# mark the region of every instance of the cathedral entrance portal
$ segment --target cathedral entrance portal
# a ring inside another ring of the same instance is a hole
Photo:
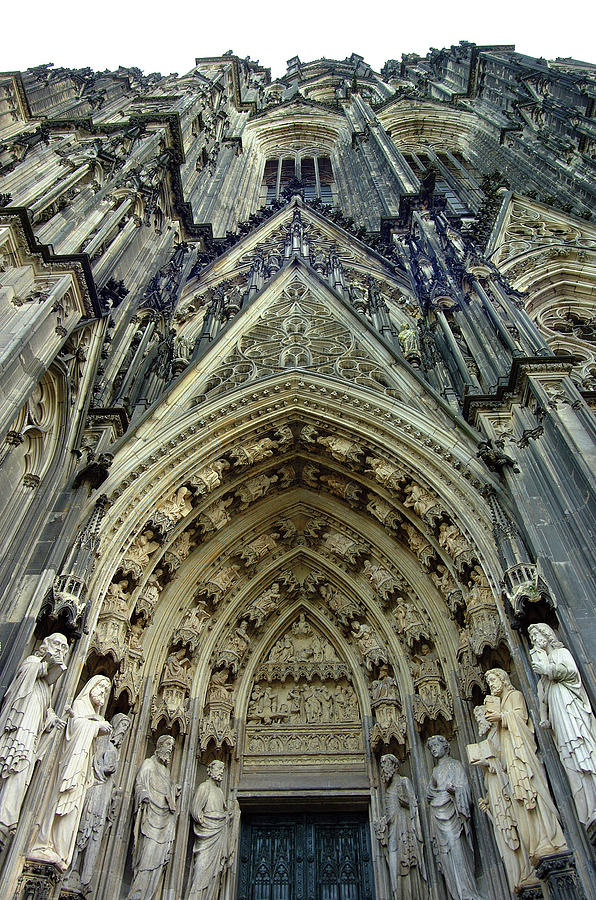
[[[238,900],[373,900],[369,826],[365,813],[348,813],[322,814],[305,812],[294,815],[243,815],[238,881]]]

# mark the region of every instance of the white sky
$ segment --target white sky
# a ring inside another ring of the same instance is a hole
[[[464,39],[478,43],[514,43],[519,52],[550,58],[570,56],[595,63],[596,5],[593,0],[419,0],[394,0],[358,2],[349,0],[205,0],[47,0],[3,0],[0,70],[22,69],[48,62],[69,67],[90,66],[95,69],[137,66],[147,72],[187,72],[198,56],[219,55],[229,49],[242,56],[249,55],[272,69],[273,78],[284,73],[286,60],[297,54],[305,61],[323,56],[341,59],[356,51],[378,70],[388,58],[400,58],[402,52],[426,53],[431,46],[441,48]]]

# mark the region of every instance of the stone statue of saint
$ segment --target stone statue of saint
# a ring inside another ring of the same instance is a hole
[[[100,714],[109,694],[111,683],[107,676],[97,675],[89,680],[66,712],[69,716],[63,741],[58,750],[58,764],[52,792],[48,806],[42,817],[41,826],[30,855],[33,858],[54,863],[63,871],[67,869],[73,856],[79,823],[82,813],[86,793],[93,781],[93,769],[92,764],[97,735],[111,734],[111,726]]]
[[[154,755],[144,761],[139,770],[135,785],[135,817],[133,855],[133,880],[127,900],[153,900],[158,894],[163,871],[169,861],[175,834],[177,814],[177,800],[181,787],[173,783],[170,774],[170,767],[174,744],[174,737],[163,735],[158,738]]]
[[[549,792],[543,767],[537,756],[533,726],[522,694],[514,688],[507,673],[503,669],[496,668],[486,671],[485,677],[491,693],[484,700],[486,720],[496,726],[496,739],[501,763],[508,776],[514,815],[521,840],[532,864],[536,865],[541,857],[555,854],[567,849],[554,804]]]
[[[475,882],[473,852],[470,820],[471,816],[471,795],[467,775],[461,762],[450,757],[450,745],[442,735],[434,735],[427,740],[427,747],[436,762],[427,790],[426,798],[430,808],[433,848],[451,900],[484,900]]]
[[[546,624],[529,625],[528,632],[531,643],[530,659],[533,670],[540,675],[538,691],[540,705],[541,725],[552,729],[560,758],[569,780],[579,819],[586,826],[596,819],[596,722],[575,661],[571,654],[557,638],[553,630]]]
[[[411,357],[420,357],[420,351],[418,335],[416,329],[404,321],[401,326],[398,339],[403,351],[404,355],[407,359]]]
[[[231,866],[236,847],[239,825],[239,807],[236,803],[229,809],[220,786],[224,771],[224,763],[216,760],[207,767],[208,778],[198,786],[191,809],[194,826],[195,840],[193,850],[193,864],[187,900],[216,900],[226,870]]]
[[[487,813],[492,823],[497,847],[505,868],[511,891],[516,894],[521,887],[537,882],[537,877],[518,832],[508,779],[499,757],[499,749],[495,726],[487,722],[485,706],[481,705],[473,709],[482,741],[466,746],[470,764],[482,768],[486,790],[486,796],[478,801],[480,808]]]
[[[105,830],[113,820],[117,796],[114,787],[114,778],[118,765],[121,744],[130,726],[130,718],[122,713],[117,713],[111,721],[112,735],[104,735],[97,739],[97,747],[93,760],[93,769],[94,781],[87,793],[79,826],[71,877],[75,886],[78,879],[81,885],[86,886],[90,883]]]
[[[52,687],[65,670],[65,659],[69,646],[63,634],[55,633],[44,639],[39,648],[22,662],[6,692],[0,715],[0,849],[17,824],[23,800],[32,776],[36,760],[42,755],[41,736],[47,734],[57,724],[63,725],[50,706]]]
[[[418,803],[410,780],[398,774],[399,761],[392,753],[381,756],[380,765],[386,787],[385,796],[385,815],[375,823],[375,832],[383,848],[389,871],[393,900],[415,900],[428,894],[427,879],[423,855],[423,841],[418,809]]]

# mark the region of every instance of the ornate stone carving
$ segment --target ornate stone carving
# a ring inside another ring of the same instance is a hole
[[[129,574],[137,583],[140,580],[149,563],[150,558],[159,548],[159,543],[154,540],[154,533],[151,529],[147,529],[135,538],[125,552],[120,567],[121,571],[125,575]]]
[[[349,463],[358,464],[364,451],[361,445],[350,439],[335,435],[331,436],[316,437],[317,443],[325,447],[328,453],[336,460],[343,463]]]
[[[401,525],[407,536],[407,542],[411,550],[419,559],[422,565],[426,569],[430,569],[435,561],[435,551],[429,541],[415,526],[408,522]]]
[[[229,464],[226,460],[221,459],[205,467],[191,477],[188,482],[195,492],[196,496],[212,493],[222,482],[222,474],[229,468]]]
[[[375,666],[388,663],[388,652],[378,635],[367,623],[352,622],[351,627],[352,634],[357,642],[367,668],[372,671]]]
[[[419,654],[414,656],[412,666],[415,690],[413,705],[414,717],[419,727],[423,726],[425,720],[435,721],[440,715],[448,722],[452,717],[453,708],[451,695],[445,686],[444,678],[436,651],[428,644],[423,644]]]
[[[278,481],[278,475],[275,474],[271,475],[262,474],[248,479],[243,482],[235,492],[241,503],[240,508],[244,508],[267,494],[273,484]]]
[[[109,586],[101,609],[93,636],[93,646],[99,654],[105,655],[111,654],[116,661],[120,660],[124,651],[126,634],[129,626],[128,609],[131,594],[127,592],[128,580],[124,579],[117,582],[112,582]]]
[[[385,486],[390,490],[399,493],[407,476],[396,466],[385,460],[370,456],[365,459],[369,466],[365,471],[373,476],[380,484]]]
[[[419,343],[419,339],[417,330],[407,322],[403,321],[398,335],[398,339],[406,360],[416,367],[419,367],[421,362],[421,353]]]
[[[66,670],[65,659],[69,645],[63,634],[55,633],[46,638],[35,652],[20,664],[12,681],[8,687],[0,713],[0,848],[17,825],[22,804],[33,773],[36,760],[44,756],[48,748],[42,744],[42,736],[48,734],[60,721],[51,707],[52,687]]]
[[[410,649],[418,642],[422,640],[430,641],[430,629],[428,623],[424,621],[420,614],[409,600],[400,600],[393,610],[393,615],[396,621],[396,632],[401,635],[406,644]]]
[[[135,818],[133,846],[133,881],[126,900],[154,900],[158,895],[162,876],[170,857],[175,835],[177,814],[177,799],[181,788],[171,780],[169,769],[175,740],[167,734],[157,738],[155,754],[141,765],[135,783]]]
[[[446,566],[442,564],[438,564],[435,571],[430,573],[430,577],[439,591],[445,599],[451,613],[455,616],[460,610],[464,608],[464,602],[463,593],[454,580]]]
[[[504,574],[503,581],[503,591],[516,617],[523,617],[529,605],[542,601],[553,609],[556,605],[546,586],[540,577],[536,566],[530,563],[523,562],[509,568]]]
[[[218,750],[225,746],[231,748],[235,747],[236,739],[235,731],[232,727],[232,717],[234,706],[234,686],[228,683],[230,672],[229,668],[212,672],[205,710],[199,728],[199,744],[201,749],[206,750],[212,743]]]
[[[398,774],[399,761],[392,753],[381,756],[380,765],[385,784],[384,813],[382,818],[374,822],[375,834],[382,847],[389,872],[393,900],[414,900],[429,892],[426,886],[427,876],[423,853],[423,840],[417,801],[413,786],[409,779]]]
[[[196,602],[196,606],[187,611],[184,616],[179,627],[175,630],[172,636],[172,644],[174,645],[179,643],[186,647],[189,653],[193,654],[198,646],[202,632],[211,618],[206,603],[200,600]]]
[[[87,792],[77,834],[75,850],[68,886],[76,890],[81,885],[86,888],[91,882],[104,833],[111,827],[121,801],[121,792],[114,787],[114,777],[118,767],[121,744],[130,726],[130,717],[118,712],[111,721],[112,733],[98,738],[93,763],[93,771],[94,781]]]
[[[112,733],[111,725],[100,715],[111,687],[111,682],[107,677],[99,675],[91,678],[74,701],[70,710],[65,736],[57,753],[58,765],[48,804],[43,814],[40,828],[30,854],[32,858],[53,863],[63,872],[67,869],[73,856],[79,823],[82,813],[86,793],[93,781],[92,763],[98,736]]]
[[[486,689],[484,676],[482,670],[478,664],[477,658],[470,645],[469,635],[466,629],[461,629],[459,646],[457,651],[458,667],[457,676],[461,694],[464,699],[469,700],[473,699],[474,688],[477,688],[482,695]]]
[[[330,610],[336,617],[341,624],[348,626],[353,620],[362,616],[364,611],[363,607],[359,602],[349,599],[346,595],[332,587],[331,585],[323,583],[319,589],[320,595],[327,605]]]
[[[427,789],[426,799],[429,804],[434,853],[440,870],[444,878],[448,893],[452,900],[483,900],[474,878],[474,861],[471,828],[471,796],[467,775],[461,762],[451,758],[449,744],[442,735],[434,735],[428,739],[427,745],[435,762],[431,779]]]
[[[162,589],[161,579],[164,573],[163,568],[156,568],[150,575],[145,584],[139,593],[135,607],[135,615],[141,618],[148,624],[151,620]]]
[[[375,591],[383,601],[387,601],[394,593],[395,591],[400,589],[401,585],[400,581],[395,575],[375,561],[366,560],[364,564],[364,572]]]
[[[380,745],[388,745],[393,740],[400,744],[405,743],[406,733],[406,719],[402,711],[397,682],[391,674],[388,666],[383,665],[380,669],[378,678],[371,684],[371,704],[376,720],[371,733],[370,742],[373,750]]]
[[[360,558],[371,550],[364,542],[355,540],[349,536],[336,531],[329,530],[322,541],[322,549],[331,552],[353,566],[357,565]]]
[[[503,636],[501,620],[487,579],[480,567],[476,566],[471,572],[469,584],[470,588],[466,605],[466,623],[469,635],[470,646],[475,654],[479,656],[485,648],[496,648],[500,642]]]
[[[229,668],[236,675],[249,646],[251,639],[247,632],[248,623],[247,620],[242,620],[234,630],[226,636],[217,652],[217,659],[216,663],[217,667]]]
[[[200,589],[199,594],[203,593],[210,597],[215,604],[219,603],[225,594],[231,589],[238,579],[240,571],[240,567],[235,564],[230,564],[221,567],[214,573],[207,577],[204,583]]]
[[[521,887],[537,881],[536,875],[519,835],[511,797],[511,788],[506,774],[502,766],[495,726],[491,726],[486,719],[484,706],[477,706],[474,710],[481,741],[467,746],[467,753],[470,764],[482,769],[487,793],[479,802],[479,806],[490,818],[493,828],[498,849],[505,868],[512,892],[518,892]]]
[[[499,668],[486,671],[485,676],[491,692],[484,701],[486,719],[492,725],[496,726],[494,738],[503,770],[507,772],[511,789],[512,808],[521,841],[533,865],[537,864],[540,858],[567,849],[558,819],[556,809],[549,792],[543,767],[537,756],[532,724],[521,692],[514,689],[507,673]]]
[[[372,515],[385,527],[390,530],[397,529],[402,519],[398,510],[389,503],[375,494],[369,493],[368,496],[369,501],[365,509]]]
[[[150,520],[153,525],[165,533],[169,532],[177,522],[189,515],[193,508],[191,500],[192,495],[190,490],[186,486],[182,486],[175,492],[160,503],[152,515]]]
[[[240,820],[240,808],[237,801],[227,804],[220,786],[225,768],[222,762],[214,759],[207,768],[207,780],[201,783],[198,788],[191,806],[191,813],[194,831],[193,862],[190,878],[190,884],[187,900],[216,900],[226,871],[232,865],[236,850]]]
[[[528,632],[531,643],[530,660],[533,670],[539,675],[538,692],[540,706],[541,726],[552,730],[559,755],[568,778],[579,819],[587,827],[596,820],[596,720],[581,680],[579,671],[573,657],[548,625],[542,623],[529,626]]]
[[[342,499],[346,500],[349,504],[354,506],[359,504],[362,492],[361,488],[355,483],[333,473],[320,475],[320,481],[327,486],[329,491]]]
[[[405,493],[404,506],[413,509],[417,516],[434,529],[437,524],[443,517],[445,513],[436,497],[416,483],[411,483],[405,486]]]
[[[186,657],[186,646],[181,649],[170,653],[165,662],[161,678],[158,696],[152,698],[151,713],[151,728],[155,731],[162,720],[170,728],[177,724],[182,734],[186,733],[188,726],[187,699],[191,681],[190,676],[191,661]]]
[[[141,619],[130,628],[123,656],[119,670],[114,679],[114,695],[116,699],[124,692],[128,693],[131,706],[135,705],[142,686],[142,672],[144,660],[144,652],[142,646],[143,620]]]
[[[246,611],[245,615],[247,620],[251,622],[256,630],[260,629],[265,619],[279,608],[282,597],[279,583],[275,582],[267,589],[260,594],[250,605]]]
[[[277,442],[268,437],[265,437],[258,440],[248,442],[233,449],[229,453],[235,466],[240,467],[249,466],[268,458],[272,456],[274,451],[279,446]]]
[[[200,525],[205,533],[217,531],[227,525],[231,518],[231,514],[228,512],[228,508],[233,502],[233,497],[229,497],[221,499],[201,513],[198,520]]]
[[[280,532],[274,531],[267,534],[263,534],[243,547],[239,555],[247,567],[252,567],[256,565],[271,552],[277,550],[277,542],[280,537]]]
[[[452,524],[442,523],[439,530],[439,543],[452,559],[456,570],[460,575],[464,574],[467,568],[473,566],[476,560],[474,551],[459,530],[456,525]]]

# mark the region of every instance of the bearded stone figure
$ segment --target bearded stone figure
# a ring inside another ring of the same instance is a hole
[[[537,882],[537,877],[530,862],[526,849],[520,839],[514,814],[509,783],[499,757],[499,749],[495,726],[487,722],[485,706],[481,705],[473,709],[482,741],[466,746],[470,764],[482,768],[487,795],[479,800],[479,806],[489,817],[492,823],[497,847],[505,868],[511,891],[516,893],[521,887]]]
[[[195,837],[193,852],[193,864],[187,900],[216,900],[223,881],[224,873],[232,865],[238,834],[240,813],[237,801],[229,809],[220,786],[223,776],[225,767],[223,762],[215,760],[209,764],[207,770],[208,778],[198,786],[191,808]]]
[[[177,812],[177,799],[181,788],[171,780],[170,767],[174,744],[174,737],[163,735],[158,738],[154,755],[144,761],[139,770],[135,785],[135,816],[133,854],[133,882],[128,895],[128,900],[153,900],[158,894],[163,872],[169,860],[175,835]]]
[[[485,672],[485,678],[491,692],[484,700],[486,720],[496,727],[495,738],[501,764],[508,776],[512,802],[512,808],[520,838],[532,864],[536,865],[541,857],[555,854],[567,849],[554,804],[549,792],[543,767],[537,756],[533,726],[522,694],[513,687],[508,674],[504,670],[496,668]]]
[[[428,892],[426,885],[427,880],[423,854],[423,842],[417,802],[413,787],[409,779],[398,774],[398,760],[392,753],[381,756],[380,765],[386,786],[385,797],[385,815],[375,822],[375,832],[383,848],[389,871],[393,900],[417,900]]]
[[[51,707],[52,687],[66,669],[64,661],[68,650],[68,643],[63,634],[55,633],[46,638],[35,652],[21,663],[6,693],[0,715],[0,850],[9,835],[16,828],[25,794],[29,785],[36,761],[44,752],[42,737],[48,735],[52,728],[59,724],[63,726]]]
[[[32,858],[54,863],[62,871],[67,870],[73,855],[78,828],[86,793],[93,781],[92,763],[97,735],[111,734],[111,725],[99,714],[109,695],[111,683],[107,677],[99,675],[91,678],[76,698],[67,713],[69,717],[64,738],[58,750],[58,764],[51,797],[35,842],[30,854]]]
[[[596,819],[596,719],[592,711],[573,656],[557,638],[554,632],[548,625],[542,623],[529,626],[528,631],[531,643],[530,659],[533,670],[539,675],[538,692],[540,706],[541,726],[552,729],[560,758],[568,777],[579,819],[586,826]]]
[[[427,790],[426,798],[430,808],[433,848],[451,900],[484,900],[476,884],[474,873],[474,861],[471,830],[471,795],[467,775],[461,762],[451,758],[449,743],[442,735],[434,735],[427,740],[427,747],[436,762]]]
[[[77,881],[84,886],[88,886],[91,880],[104,833],[114,817],[116,794],[114,787],[114,778],[118,765],[121,744],[130,726],[130,717],[118,712],[111,721],[112,733],[98,738],[96,751],[93,760],[93,769],[94,781],[87,793],[77,835],[75,855],[73,861],[71,878],[73,885],[77,887]]]

